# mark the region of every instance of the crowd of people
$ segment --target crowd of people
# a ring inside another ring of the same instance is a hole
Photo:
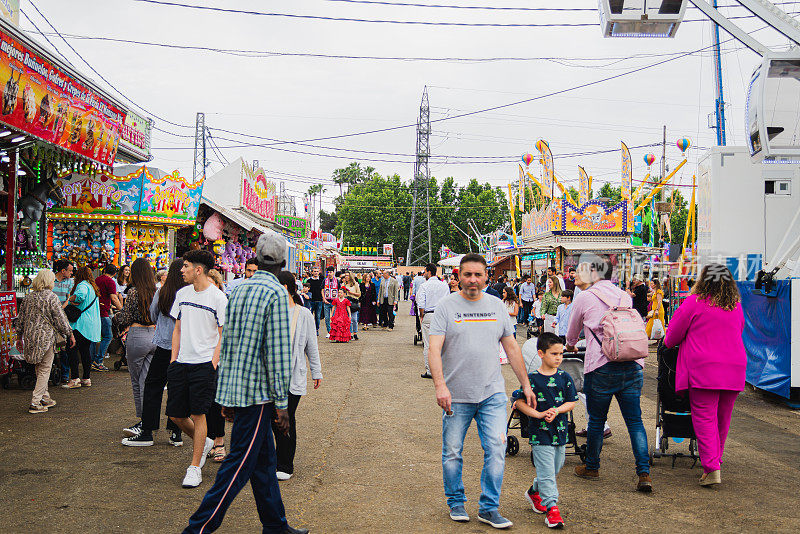
[[[444,489],[451,520],[469,521],[462,475],[464,437],[474,418],[485,454],[477,519],[499,529],[512,526],[498,511],[506,448],[507,389],[500,365],[507,360],[521,386],[512,396],[512,408],[528,416],[536,475],[524,494],[527,503],[544,516],[547,527],[563,527],[556,478],[564,463],[566,415],[582,399],[588,416],[585,462],[573,471],[581,479],[598,480],[603,441],[612,435],[606,423],[612,398],[616,398],[631,440],[638,491],[652,492],[647,437],[640,410],[645,353],[620,357],[609,352],[610,310],[630,310],[640,323],[642,339],[651,339],[660,328],[665,347],[679,346],[676,391],[688,395],[703,468],[701,486],[721,484],[721,462],[735,400],[743,389],[746,357],[741,337],[744,320],[737,287],[728,269],[720,265],[706,266],[667,326],[665,285],[635,277],[625,289],[612,282],[613,265],[601,258],[579,263],[564,276],[551,266],[541,277],[510,280],[501,275],[491,286],[484,257],[467,253],[455,271],[446,277],[431,263],[422,272],[397,275],[387,270],[357,274],[332,268],[311,270],[304,279],[284,270],[285,239],[272,231],[259,237],[255,257],[247,262],[244,277],[225,284],[210,252],[193,249],[159,273],[143,258],[120,268],[109,264],[95,280],[92,269],[60,260],[37,275],[15,321],[19,349],[35,369],[37,379],[28,412],[41,415],[57,406],[47,386],[53,364],[64,366],[62,388],[91,387],[91,371],[108,371],[105,361],[111,343],[122,344],[131,382],[131,397],[137,421],[122,430],[124,446],[151,447],[160,424],[164,388],[169,444],[181,447],[184,433],[192,440],[191,458],[181,485],[185,488],[199,487],[207,457],[220,464],[217,476],[184,532],[214,531],[243,484],[252,483],[264,531],[305,532],[288,526],[277,483],[292,478],[297,444],[297,407],[307,391],[309,369],[314,390],[323,382],[318,337],[323,318],[330,342],[358,341],[358,328],[393,330],[400,300],[409,299],[423,339],[424,378],[432,380],[437,404],[442,408],[442,462]],[[528,325],[535,337],[539,365],[527,370],[516,336],[516,325]],[[560,368],[564,355],[575,351],[579,342],[585,344],[582,395],[572,377]],[[234,422],[226,451],[225,420]]]

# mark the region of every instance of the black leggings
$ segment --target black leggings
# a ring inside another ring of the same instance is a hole
[[[162,348],[157,346],[151,362],[145,382],[142,404],[142,426],[144,434],[159,429],[161,406],[164,389],[167,382],[167,371],[171,358],[171,350]],[[171,419],[167,418],[167,430],[179,431],[179,428]]]
[[[284,435],[278,428],[274,421],[275,415],[273,411],[273,421],[272,425],[276,446],[277,466],[276,470],[289,474],[293,474],[293,463],[296,450],[297,438],[295,413],[301,396],[288,393],[288,411],[290,427],[288,435]],[[274,411],[274,404],[272,404],[273,409]]]
[[[215,402],[213,402],[206,417],[207,427],[207,437],[213,439],[220,438],[225,436],[225,420],[221,413],[221,406]]]
[[[76,329],[73,332],[75,339],[75,345],[69,349],[70,375],[71,380],[78,378],[78,365],[80,359],[83,369],[82,379],[90,379],[91,363],[92,364],[90,350],[91,342],[86,338]]]

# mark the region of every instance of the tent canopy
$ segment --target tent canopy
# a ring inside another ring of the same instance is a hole
[[[461,254],[449,258],[443,259],[438,262],[438,265],[446,267],[457,267],[460,263],[461,258],[466,254]]]

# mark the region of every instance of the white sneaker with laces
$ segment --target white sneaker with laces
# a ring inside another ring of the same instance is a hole
[[[277,471],[276,473],[278,481],[284,481],[290,479],[293,475],[290,473],[286,473],[281,471]]]
[[[207,457],[209,452],[214,445],[214,440],[207,437],[205,443],[201,457],[200,462],[198,469],[202,469],[202,468],[206,462]]]
[[[187,471],[182,483],[182,488],[193,488],[199,486],[202,481],[202,473],[200,467],[194,466],[188,466]]]

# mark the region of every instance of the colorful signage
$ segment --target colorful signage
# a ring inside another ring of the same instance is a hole
[[[562,198],[560,229],[560,235],[605,236],[625,236],[629,234],[628,223],[628,202],[624,201],[610,207],[600,201],[590,201],[579,208],[567,200]]]
[[[112,166],[117,151],[121,127],[125,112],[112,103],[53,65],[4,32],[0,30],[0,82],[3,86],[0,122],[106,166]]]
[[[49,218],[70,218],[104,220],[122,220],[183,225],[194,224],[199,206],[202,189],[202,182],[190,184],[176,170],[173,174],[158,178],[154,177],[146,167],[142,167],[125,176],[116,176],[104,172],[93,175],[73,174],[62,177],[59,183],[65,200],[63,204],[55,207],[49,206],[48,214]]]
[[[391,244],[383,244],[383,255],[393,257],[393,243],[389,243]]]
[[[621,144],[621,163],[622,171],[621,198],[624,200],[631,200],[632,176],[632,163],[630,153],[628,148],[623,141]]]
[[[149,119],[145,119],[134,113],[128,111],[125,116],[120,133],[119,147],[129,152],[142,159],[146,160],[150,160],[151,122]]]
[[[276,210],[277,200],[276,187],[275,183],[267,179],[264,170],[259,168],[255,172],[242,162],[241,206],[246,210],[261,218],[272,221],[276,220]]]
[[[541,210],[533,210],[529,213],[522,214],[522,221],[523,225],[522,232],[523,238],[533,237],[548,232],[552,232],[557,230],[557,205],[561,200],[555,200]]]
[[[283,226],[290,228],[293,232],[293,236],[299,238],[304,238],[308,237],[308,219],[293,216],[283,215],[276,215],[275,222]]]
[[[579,165],[579,177],[580,175],[579,184],[579,205],[585,204],[589,199],[589,178],[584,168]]]
[[[543,188],[542,193],[545,198],[552,198],[552,189],[555,177],[554,172],[554,166],[552,153],[547,142],[543,140],[538,140],[535,146],[542,156],[543,174]]]

